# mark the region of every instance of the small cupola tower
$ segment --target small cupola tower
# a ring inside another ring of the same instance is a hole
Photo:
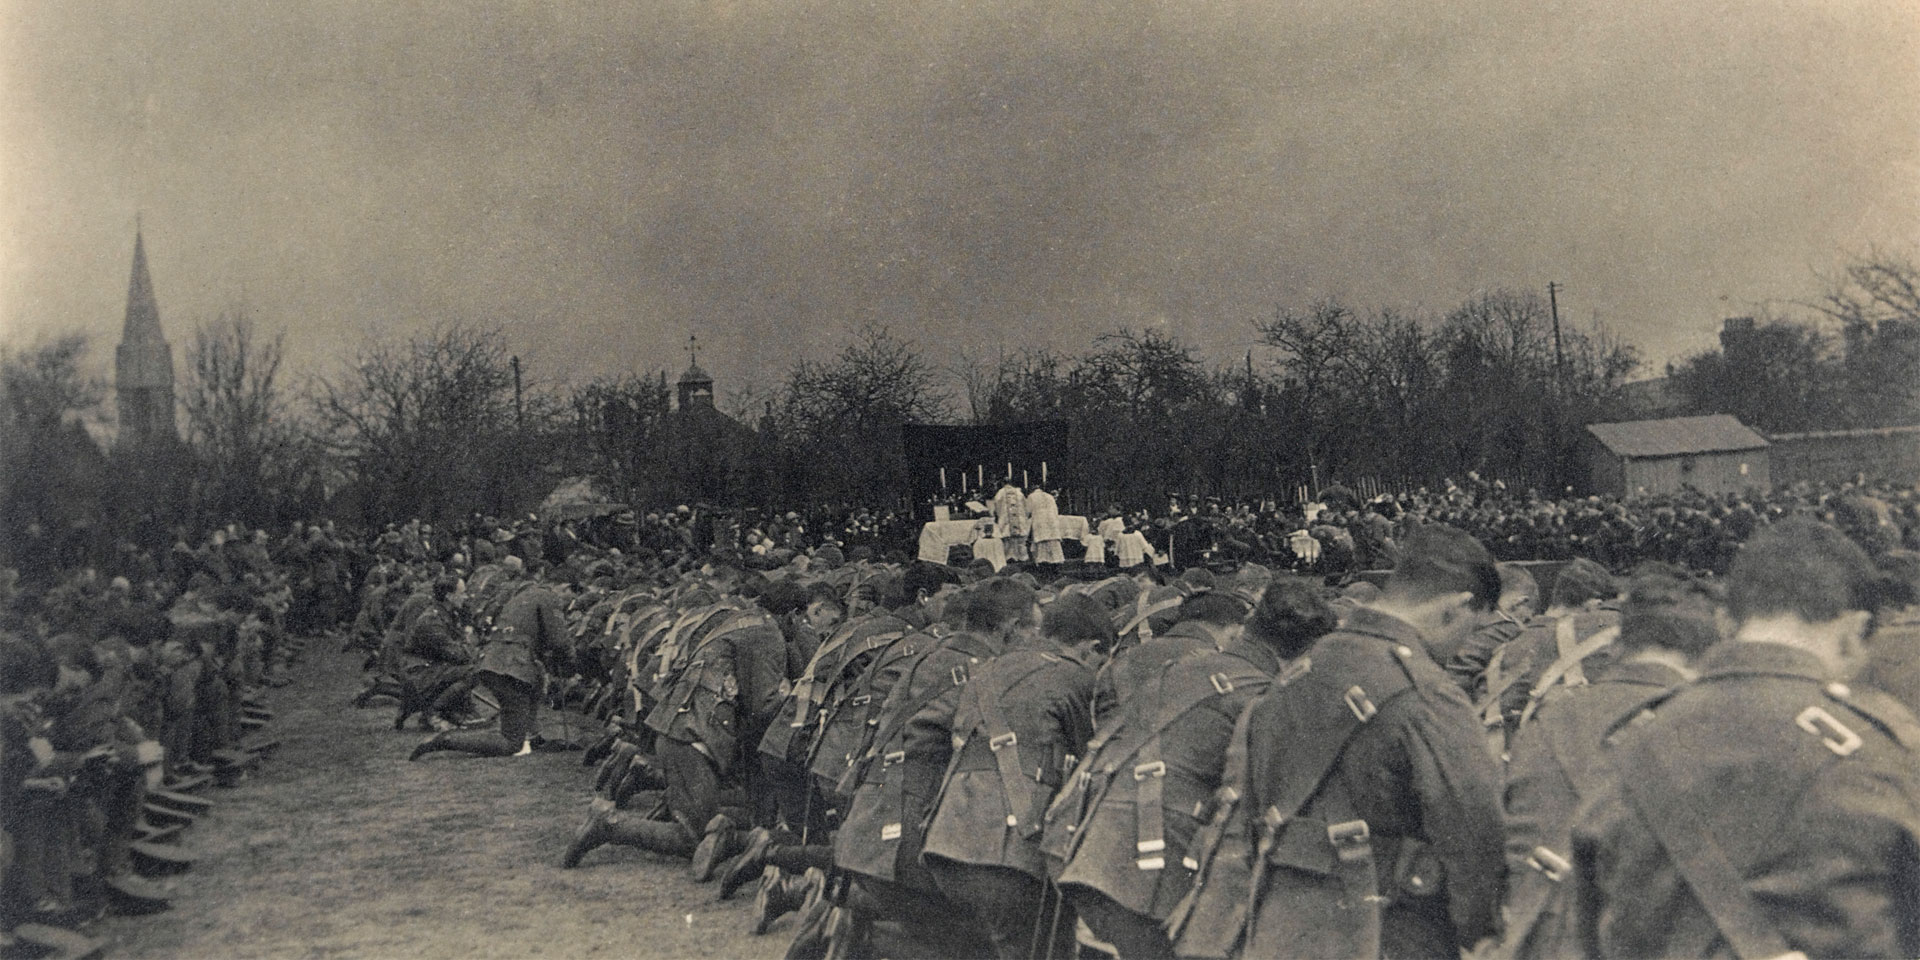
[[[714,380],[697,363],[697,336],[690,336],[689,350],[690,354],[690,366],[680,377],[677,384],[678,409],[685,410],[697,406],[714,407]]]

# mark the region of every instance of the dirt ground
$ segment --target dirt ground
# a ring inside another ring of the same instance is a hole
[[[183,841],[200,859],[177,883],[173,910],[153,916],[109,919],[98,932],[112,941],[111,958],[267,958],[776,957],[788,944],[796,917],[786,916],[764,938],[747,935],[748,891],[728,904],[714,901],[714,887],[687,880],[686,866],[629,848],[605,847],[591,852],[578,870],[554,866],[587,808],[591,774],[575,752],[490,760],[443,752],[409,764],[406,754],[425,735],[391,730],[391,708],[351,709],[359,681],[358,657],[335,652],[317,639],[312,654],[295,669],[293,685],[270,693],[277,717],[269,729],[285,744],[256,777],[231,790],[209,789],[217,805]]]

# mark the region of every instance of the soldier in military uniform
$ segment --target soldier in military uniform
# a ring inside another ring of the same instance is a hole
[[[975,585],[966,603],[966,628],[914,661],[893,688],[879,716],[871,746],[843,782],[850,796],[848,813],[835,838],[835,867],[855,882],[847,903],[853,922],[839,928],[835,934],[857,942],[874,919],[897,920],[930,951],[986,957],[995,951],[984,932],[965,923],[967,911],[943,895],[920,860],[926,817],[931,811],[953,750],[952,725],[961,694],[972,673],[1005,650],[1012,634],[1034,628],[1037,597],[1033,590],[1009,579],[997,578]]]
[[[1038,638],[1014,634],[1010,648],[975,672],[961,695],[952,726],[954,749],[925,837],[922,860],[945,897],[968,908],[984,927],[999,957],[1072,957],[1074,923],[1049,881],[1040,844],[1044,811],[1092,735],[1091,705],[1095,662],[1111,645],[1114,633],[1105,609],[1085,596],[1068,595],[1046,606]]]
[[[720,812],[721,783],[742,769],[742,744],[757,744],[779,705],[787,655],[785,641],[775,617],[762,608],[731,600],[683,613],[683,623],[667,635],[657,656],[658,668],[645,726],[654,734],[656,767],[666,784],[667,821],[622,817],[611,802],[597,801],[562,859],[562,867],[575,867],[586,852],[607,843],[641,847],[659,853],[693,858],[695,880],[708,880],[719,861],[739,851],[732,819]]]
[[[529,752],[540,699],[544,694],[546,675],[545,665],[566,658],[569,648],[565,601],[551,588],[531,580],[515,586],[493,623],[476,669],[476,679],[495,697],[500,709],[498,731],[444,731],[417,746],[409,757],[414,761],[436,751],[453,751],[491,757],[504,757]]]
[[[806,906],[834,865],[832,828],[846,809],[852,784],[841,785],[855,760],[869,749],[879,713],[895,683],[920,654],[944,642],[950,625],[961,626],[961,605],[949,602],[957,593],[937,595],[942,578],[924,565],[908,572],[902,584],[902,603],[891,612],[860,620],[837,655],[838,672],[821,687],[797,683],[789,701],[805,696],[821,701],[811,712],[817,719],[804,735],[794,727],[789,749],[804,736],[806,747],[798,762],[811,780],[810,809],[804,814],[810,826],[797,832],[778,828],[757,828],[747,836],[745,851],[725,868],[718,897],[725,900],[756,875],[761,881],[753,902],[752,929],[757,936],[782,914]],[[779,741],[781,721],[776,718],[762,742],[762,750]],[[933,616],[945,617],[948,622],[928,625]]]
[[[1102,722],[1116,711],[1129,693],[1141,690],[1168,664],[1188,654],[1205,650],[1219,650],[1238,638],[1249,607],[1246,598],[1210,591],[1189,597],[1177,587],[1164,587],[1173,594],[1167,600],[1148,605],[1147,610],[1162,606],[1173,622],[1158,633],[1141,629],[1144,638],[1122,648],[1102,669],[1095,698],[1096,720]],[[1144,613],[1137,603],[1120,609],[1127,618],[1120,631],[1123,638],[1160,613]]]
[[[1721,639],[1715,621],[1717,602],[1709,587],[1678,570],[1653,563],[1635,575],[1622,608],[1617,659],[1585,683],[1556,686],[1543,696],[1537,709],[1511,740],[1506,794],[1508,877],[1502,942],[1493,954],[1502,957],[1550,958],[1567,955],[1573,947],[1563,893],[1570,876],[1570,837],[1576,812],[1604,779],[1605,767],[1600,755],[1602,739],[1615,721],[1637,712],[1644,703],[1693,677],[1692,662]]]
[[[1046,844],[1063,894],[1096,937],[1113,945],[1123,958],[1174,956],[1163,924],[1188,888],[1195,864],[1188,850],[1217,788],[1234,722],[1248,702],[1264,691],[1281,666],[1334,626],[1334,612],[1307,582],[1288,577],[1268,587],[1245,629],[1226,632],[1205,620],[1183,621],[1223,632],[1218,645],[1199,646],[1154,670],[1121,675],[1120,710],[1104,722],[1065,792],[1048,813]]]
[[[829,694],[852,680],[876,652],[913,631],[911,625],[891,615],[859,618],[841,625],[815,651],[758,744],[759,760],[777,801],[781,817],[792,832],[825,838],[828,803],[818,793],[807,766],[818,729],[829,705]]]
[[[1792,518],[1756,536],[1738,555],[1728,579],[1728,605],[1736,633],[1699,661],[1699,677],[1615,727],[1602,754],[1611,774],[1574,831],[1573,906],[1579,950],[1592,957],[1713,956],[1920,957],[1920,794],[1914,753],[1920,734],[1913,715],[1882,692],[1848,685],[1869,654],[1870,621],[1886,599],[1887,585],[1859,547],[1830,525]]]
[[[1429,655],[1428,649],[1446,649],[1497,601],[1501,585],[1491,557],[1483,546],[1459,529],[1436,525],[1414,529],[1403,542],[1400,562],[1377,601],[1354,610],[1338,629],[1322,637],[1273,691],[1250,706],[1236,732],[1245,752],[1236,810],[1209,841],[1189,902],[1177,908],[1176,948],[1183,955],[1449,957],[1493,931],[1504,872],[1500,772],[1483,743],[1471,704]]]
[[[1563,683],[1585,684],[1588,672],[1603,671],[1617,650],[1612,641],[1618,635],[1619,614],[1613,602],[1619,591],[1614,578],[1595,562],[1583,558],[1571,561],[1557,576],[1548,608],[1540,615],[1529,620],[1524,630],[1493,657],[1485,672],[1482,704],[1483,720],[1491,725],[1496,720],[1510,733],[1548,690]]]
[[[436,708],[445,708],[453,698],[442,699],[453,685],[470,675],[472,658],[464,633],[452,606],[458,583],[452,576],[441,576],[434,581],[427,603],[415,610],[399,641],[395,674],[399,685],[399,703],[393,723],[394,729],[401,729],[411,715],[420,714],[422,726],[437,718]],[[457,699],[464,700],[464,691]]]

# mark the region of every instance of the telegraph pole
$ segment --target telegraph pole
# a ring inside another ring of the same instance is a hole
[[[522,396],[522,382],[520,358],[515,354],[510,360],[514,383],[514,404],[517,430],[524,430],[524,422]]]
[[[1564,355],[1560,321],[1557,306],[1557,290],[1560,285],[1555,282],[1549,282],[1548,287],[1553,328],[1556,364],[1555,369],[1556,387],[1562,387],[1564,376]]]

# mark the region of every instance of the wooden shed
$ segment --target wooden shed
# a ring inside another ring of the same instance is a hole
[[[1688,487],[1710,494],[1767,489],[1771,487],[1768,440],[1728,414],[1587,425],[1589,484],[1592,493],[1632,496],[1674,493]]]

